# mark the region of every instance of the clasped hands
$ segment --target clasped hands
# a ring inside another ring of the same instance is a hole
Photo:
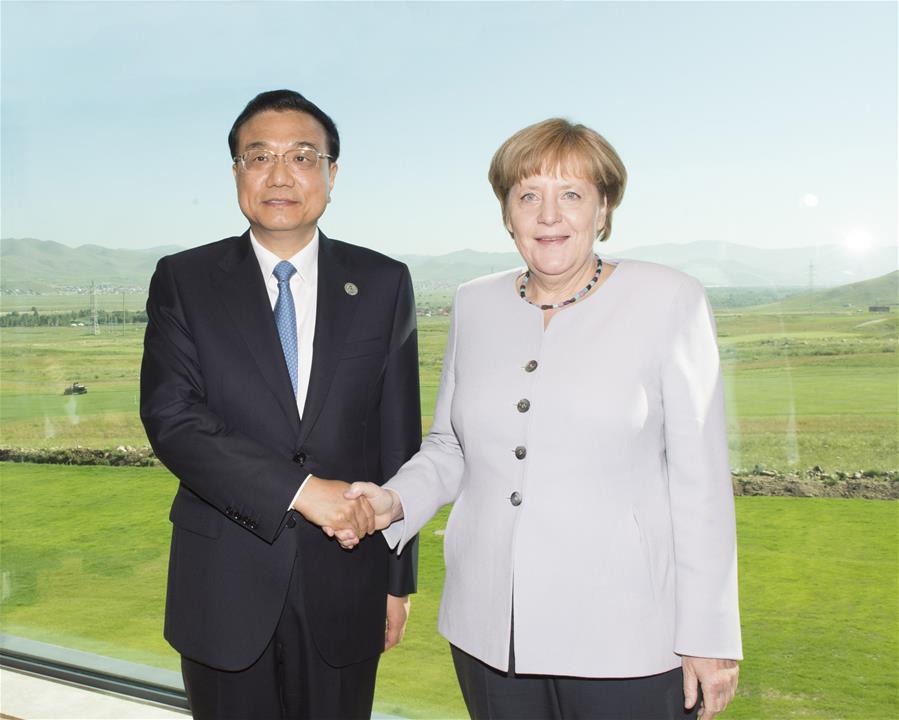
[[[335,537],[343,548],[352,549],[367,535],[385,528],[401,514],[400,504],[397,495],[372,483],[356,482],[351,485],[343,481],[322,479],[315,476],[310,476],[292,507],[311,522],[319,526],[330,537]]]

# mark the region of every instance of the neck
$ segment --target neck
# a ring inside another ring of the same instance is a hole
[[[286,260],[297,254],[311,242],[316,232],[316,226],[314,225],[310,228],[281,232],[268,230],[254,226],[252,228],[255,239],[264,247],[282,260]]]
[[[534,303],[540,305],[544,304],[549,305],[558,303],[568,299],[584,288],[593,276],[596,270],[596,264],[593,253],[580,265],[564,275],[553,276],[530,270],[530,277],[527,288],[527,295],[529,300]]]

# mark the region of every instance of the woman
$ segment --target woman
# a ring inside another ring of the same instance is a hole
[[[401,548],[444,504],[454,503],[445,534],[446,577],[438,629],[448,639],[467,708],[474,718],[696,718],[701,684],[706,720],[722,710],[734,695],[741,649],[737,597],[735,522],[726,443],[723,395],[713,319],[701,284],[680,272],[647,262],[602,260],[593,253],[594,241],[609,238],[613,211],[621,203],[627,172],[613,148],[595,131],[554,118],[523,129],[504,143],[493,158],[488,177],[501,204],[504,222],[528,268],[479,278],[458,288],[432,430],[419,451],[384,488],[357,482],[349,494],[367,496],[389,543]],[[345,548],[358,540],[341,535]]]

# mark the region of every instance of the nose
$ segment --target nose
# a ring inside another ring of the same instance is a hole
[[[287,159],[282,155],[275,155],[267,180],[267,184],[274,187],[281,186],[288,186],[293,184],[293,176],[287,166]]]
[[[559,207],[556,199],[550,196],[544,199],[540,206],[537,219],[539,223],[550,225],[557,223],[560,219],[559,214]]]

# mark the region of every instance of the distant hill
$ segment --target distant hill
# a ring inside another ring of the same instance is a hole
[[[724,242],[695,242],[684,244],[665,244],[639,247],[618,252],[611,248],[606,252],[612,255],[661,263],[683,271],[697,278],[707,286],[744,287],[809,287],[810,276],[815,287],[829,287],[874,278],[899,267],[899,252],[896,247],[882,247],[872,248],[864,253],[853,254],[842,246],[834,245],[791,248],[760,248]]]
[[[816,287],[828,287],[876,277],[899,267],[896,248],[873,248],[865,254],[852,255],[840,246],[766,249],[721,242],[697,242],[684,244],[664,244],[620,250],[613,246],[601,246],[602,252],[608,256],[647,260],[671,266],[693,275],[709,287],[749,287],[772,290],[809,286],[810,274]],[[112,249],[96,245],[83,245],[75,249],[59,243],[28,238],[7,238],[0,240],[0,288],[6,292],[51,292],[89,286],[91,281],[106,287],[147,288],[158,257],[184,249],[174,245],[140,250]],[[482,275],[523,266],[517,251],[500,253],[461,250],[440,256],[406,255],[398,258],[408,263],[417,291],[451,290],[461,283]]]
[[[31,238],[5,238],[0,241],[0,288],[5,291],[57,292],[61,289],[71,289],[89,286],[92,281],[107,286],[146,288],[159,257],[172,251],[172,248],[156,248],[149,250],[135,250],[113,249],[91,244],[74,248],[52,241],[44,241]]]
[[[400,260],[408,265],[416,288],[431,289],[454,288],[462,283],[487,274],[524,266],[523,260],[517,252],[495,253],[466,250],[461,250],[440,256],[412,255],[397,256]]]
[[[696,242],[683,244],[664,244],[619,250],[613,246],[600,246],[600,252],[611,257],[645,260],[670,266],[696,277],[707,287],[808,288],[810,277],[816,287],[828,287],[876,277],[899,267],[899,255],[896,248],[885,247],[873,248],[866,253],[855,255],[840,246],[825,246],[794,248],[759,248],[723,242]],[[492,253],[464,250],[440,256],[409,255],[399,258],[408,264],[416,286],[425,289],[453,288],[460,283],[488,273],[524,266],[518,252]]]
[[[893,306],[891,311],[895,313],[899,311],[899,271],[894,271],[873,279],[832,288],[796,294],[774,303],[756,306],[751,310],[761,312],[800,312],[857,309],[867,310],[870,305]]]

